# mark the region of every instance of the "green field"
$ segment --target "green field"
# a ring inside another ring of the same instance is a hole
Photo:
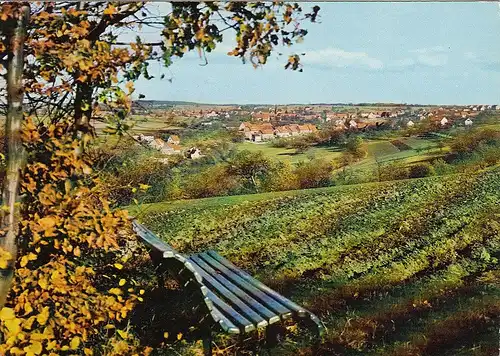
[[[409,138],[398,137],[398,139],[413,149],[400,150],[389,141],[376,140],[367,142],[367,156],[363,159],[353,165],[353,168],[367,170],[374,169],[378,163],[388,163],[396,161],[406,164],[410,164],[428,160],[442,155],[447,149],[445,148],[442,150],[438,148],[436,140],[431,140],[411,137]],[[419,153],[418,149],[424,150]]]
[[[314,156],[317,158],[323,158],[328,160],[332,160],[341,156],[342,152],[334,148],[316,147],[311,148],[304,153],[296,154],[294,149],[280,148],[273,147],[269,142],[256,144],[257,143],[244,142],[237,145],[238,150],[247,150],[253,152],[262,152],[267,157],[274,160],[281,160],[293,163],[297,163],[301,161],[309,161],[309,157]]]
[[[400,152],[400,150],[389,142],[390,141],[372,141],[367,144],[368,152],[369,155],[378,157],[387,156],[396,153]]]
[[[425,139],[412,137],[405,137],[407,138],[402,138],[402,141],[413,149],[421,149],[432,148],[437,146],[437,142],[434,140]]]
[[[432,140],[410,137],[412,138],[404,138],[399,137],[399,139],[413,149],[401,151],[389,141],[377,140],[369,140],[366,144],[368,156],[357,163],[353,166],[360,169],[369,169],[374,167],[377,161],[386,163],[391,161],[400,160],[406,163],[412,163],[428,159],[440,153],[437,144],[436,140]],[[274,160],[283,160],[292,163],[297,163],[301,161],[308,161],[310,157],[323,158],[329,160],[334,160],[342,156],[342,151],[336,148],[320,147],[313,147],[301,154],[295,154],[295,149],[279,148],[273,147],[269,142],[257,144],[248,142],[244,142],[237,145],[238,150],[248,150],[254,152],[261,152],[267,157]],[[426,152],[418,152],[417,149],[428,149]]]
[[[328,329],[326,338],[320,347],[322,355],[494,355],[498,350],[498,332],[500,309],[500,271],[498,265],[500,254],[500,168],[468,175],[459,174],[448,176],[287,192],[175,202],[169,205],[159,204],[150,207],[149,213],[139,214],[143,222],[162,238],[185,254],[212,248],[296,302],[303,304],[324,319]],[[308,355],[306,347],[288,342],[283,352],[287,355],[301,351]]]

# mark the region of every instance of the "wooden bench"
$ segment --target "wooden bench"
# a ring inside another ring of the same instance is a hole
[[[287,320],[298,321],[304,321],[314,327],[317,337],[321,337],[324,332],[325,328],[317,316],[271,289],[248,274],[214,251],[209,251],[192,255],[187,257],[179,253],[166,243],[158,238],[144,226],[134,220],[133,224],[134,230],[147,246],[153,262],[162,269],[167,271],[185,287],[189,286],[200,293],[202,299],[210,315],[211,328],[218,326],[224,333],[242,336],[254,331],[265,330],[267,339],[271,326]],[[204,342],[206,355],[211,355],[212,342],[209,335]]]

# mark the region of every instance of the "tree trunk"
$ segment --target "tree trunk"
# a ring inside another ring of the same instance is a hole
[[[4,304],[11,285],[17,251],[16,240],[19,228],[19,196],[18,192],[21,172],[24,167],[24,150],[21,139],[21,129],[23,118],[23,87],[22,78],[24,66],[24,58],[23,54],[25,35],[30,13],[30,4],[24,3],[20,7],[12,29],[8,35],[9,54],[7,61],[7,100],[8,108],[5,128],[7,169],[3,184],[2,195],[2,229],[7,232],[0,241],[0,247],[9,252],[13,258],[7,269],[0,270],[0,310]]]
[[[79,83],[76,90],[75,103],[75,132],[81,132],[86,133],[90,131],[90,122],[92,115],[92,87],[87,83]]]

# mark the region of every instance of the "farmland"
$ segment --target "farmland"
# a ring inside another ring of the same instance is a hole
[[[292,163],[296,163],[304,160],[308,160],[308,157],[315,156],[330,160],[331,160],[341,157],[341,151],[331,147],[315,147],[311,148],[305,153],[296,154],[294,149],[280,148],[272,147],[270,143],[253,144],[255,143],[244,142],[238,145],[238,150],[246,150],[254,152],[261,151],[267,157],[272,159],[288,161]]]
[[[437,144],[436,140],[431,140],[412,137],[408,138],[400,137],[392,141],[400,140],[403,144],[408,146],[403,149],[394,145],[391,141],[377,140],[371,140],[367,141],[366,145],[368,153],[367,157],[356,164],[357,167],[364,168],[374,164],[376,159],[384,162],[402,159],[408,159],[408,161],[425,160],[428,153],[437,152],[436,148]],[[262,143],[258,144],[246,142],[237,145],[238,150],[247,150],[253,152],[261,152],[268,158],[275,160],[287,161],[291,163],[297,163],[301,161],[308,161],[310,156],[329,160],[339,159],[342,155],[342,150],[334,147],[312,147],[305,152],[297,154],[294,149],[273,147],[270,143]],[[427,150],[427,152],[419,152],[422,150]]]
[[[443,355],[474,354],[488,355],[497,350],[498,317],[500,311],[498,258],[500,254],[500,170],[496,168],[471,174],[457,174],[448,176],[276,193],[262,194],[247,200],[244,196],[195,200],[175,203],[167,209],[159,205],[139,215],[146,225],[177,249],[187,254],[212,248],[274,288],[320,315],[328,327],[328,333],[321,347],[322,355],[363,355],[367,354],[394,355],[437,354]],[[290,342],[284,353],[297,352],[301,345]]]

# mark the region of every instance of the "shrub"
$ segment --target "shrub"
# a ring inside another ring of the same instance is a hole
[[[417,178],[428,177],[434,175],[435,173],[434,167],[430,164],[426,162],[422,163],[420,163],[413,165],[409,167],[409,173],[408,171],[409,178]]]
[[[496,146],[500,145],[500,132],[492,129],[481,129],[470,132],[464,133],[455,137],[451,145],[452,152],[462,156],[473,152],[481,146],[485,145],[490,146]]]
[[[379,173],[380,181],[400,180],[409,178],[408,168],[402,164],[397,162],[392,162],[388,164],[384,164],[379,167]]]
[[[347,140],[346,147],[347,152],[357,159],[365,157],[367,152],[366,150],[363,146],[363,140],[361,137],[357,136],[352,136]]]
[[[316,159],[306,163],[302,163],[296,168],[295,173],[297,177],[299,188],[313,188],[326,186],[330,185],[332,181],[332,177],[333,165],[331,162],[321,159]]]
[[[275,191],[292,190],[298,188],[298,184],[297,177],[294,172],[293,166],[288,162],[278,162],[273,164],[268,172],[263,179],[262,188],[266,191]]]
[[[228,173],[228,169],[226,165],[219,165],[213,166],[197,174],[187,177],[187,180],[184,186],[184,191],[189,198],[201,198],[215,196],[229,195],[234,193],[241,185],[238,178]]]
[[[79,140],[69,137],[67,124],[35,127],[32,121],[28,121],[22,137],[29,155],[20,190],[25,199],[21,209],[18,255],[12,288],[9,293],[6,304],[0,313],[0,331],[3,336],[0,346],[0,354],[55,354],[67,353],[78,349],[86,355],[103,352],[101,345],[107,344],[111,346],[110,354],[129,354],[135,348],[126,341],[131,338],[123,328],[127,317],[136,303],[142,299],[134,282],[134,262],[144,251],[137,246],[126,211],[112,211],[106,194],[101,183],[92,173],[88,159],[75,153],[80,144]]]
[[[441,158],[434,161],[433,161],[432,165],[434,168],[436,174],[439,175],[444,175],[452,173],[454,169],[452,165],[449,164]]]

